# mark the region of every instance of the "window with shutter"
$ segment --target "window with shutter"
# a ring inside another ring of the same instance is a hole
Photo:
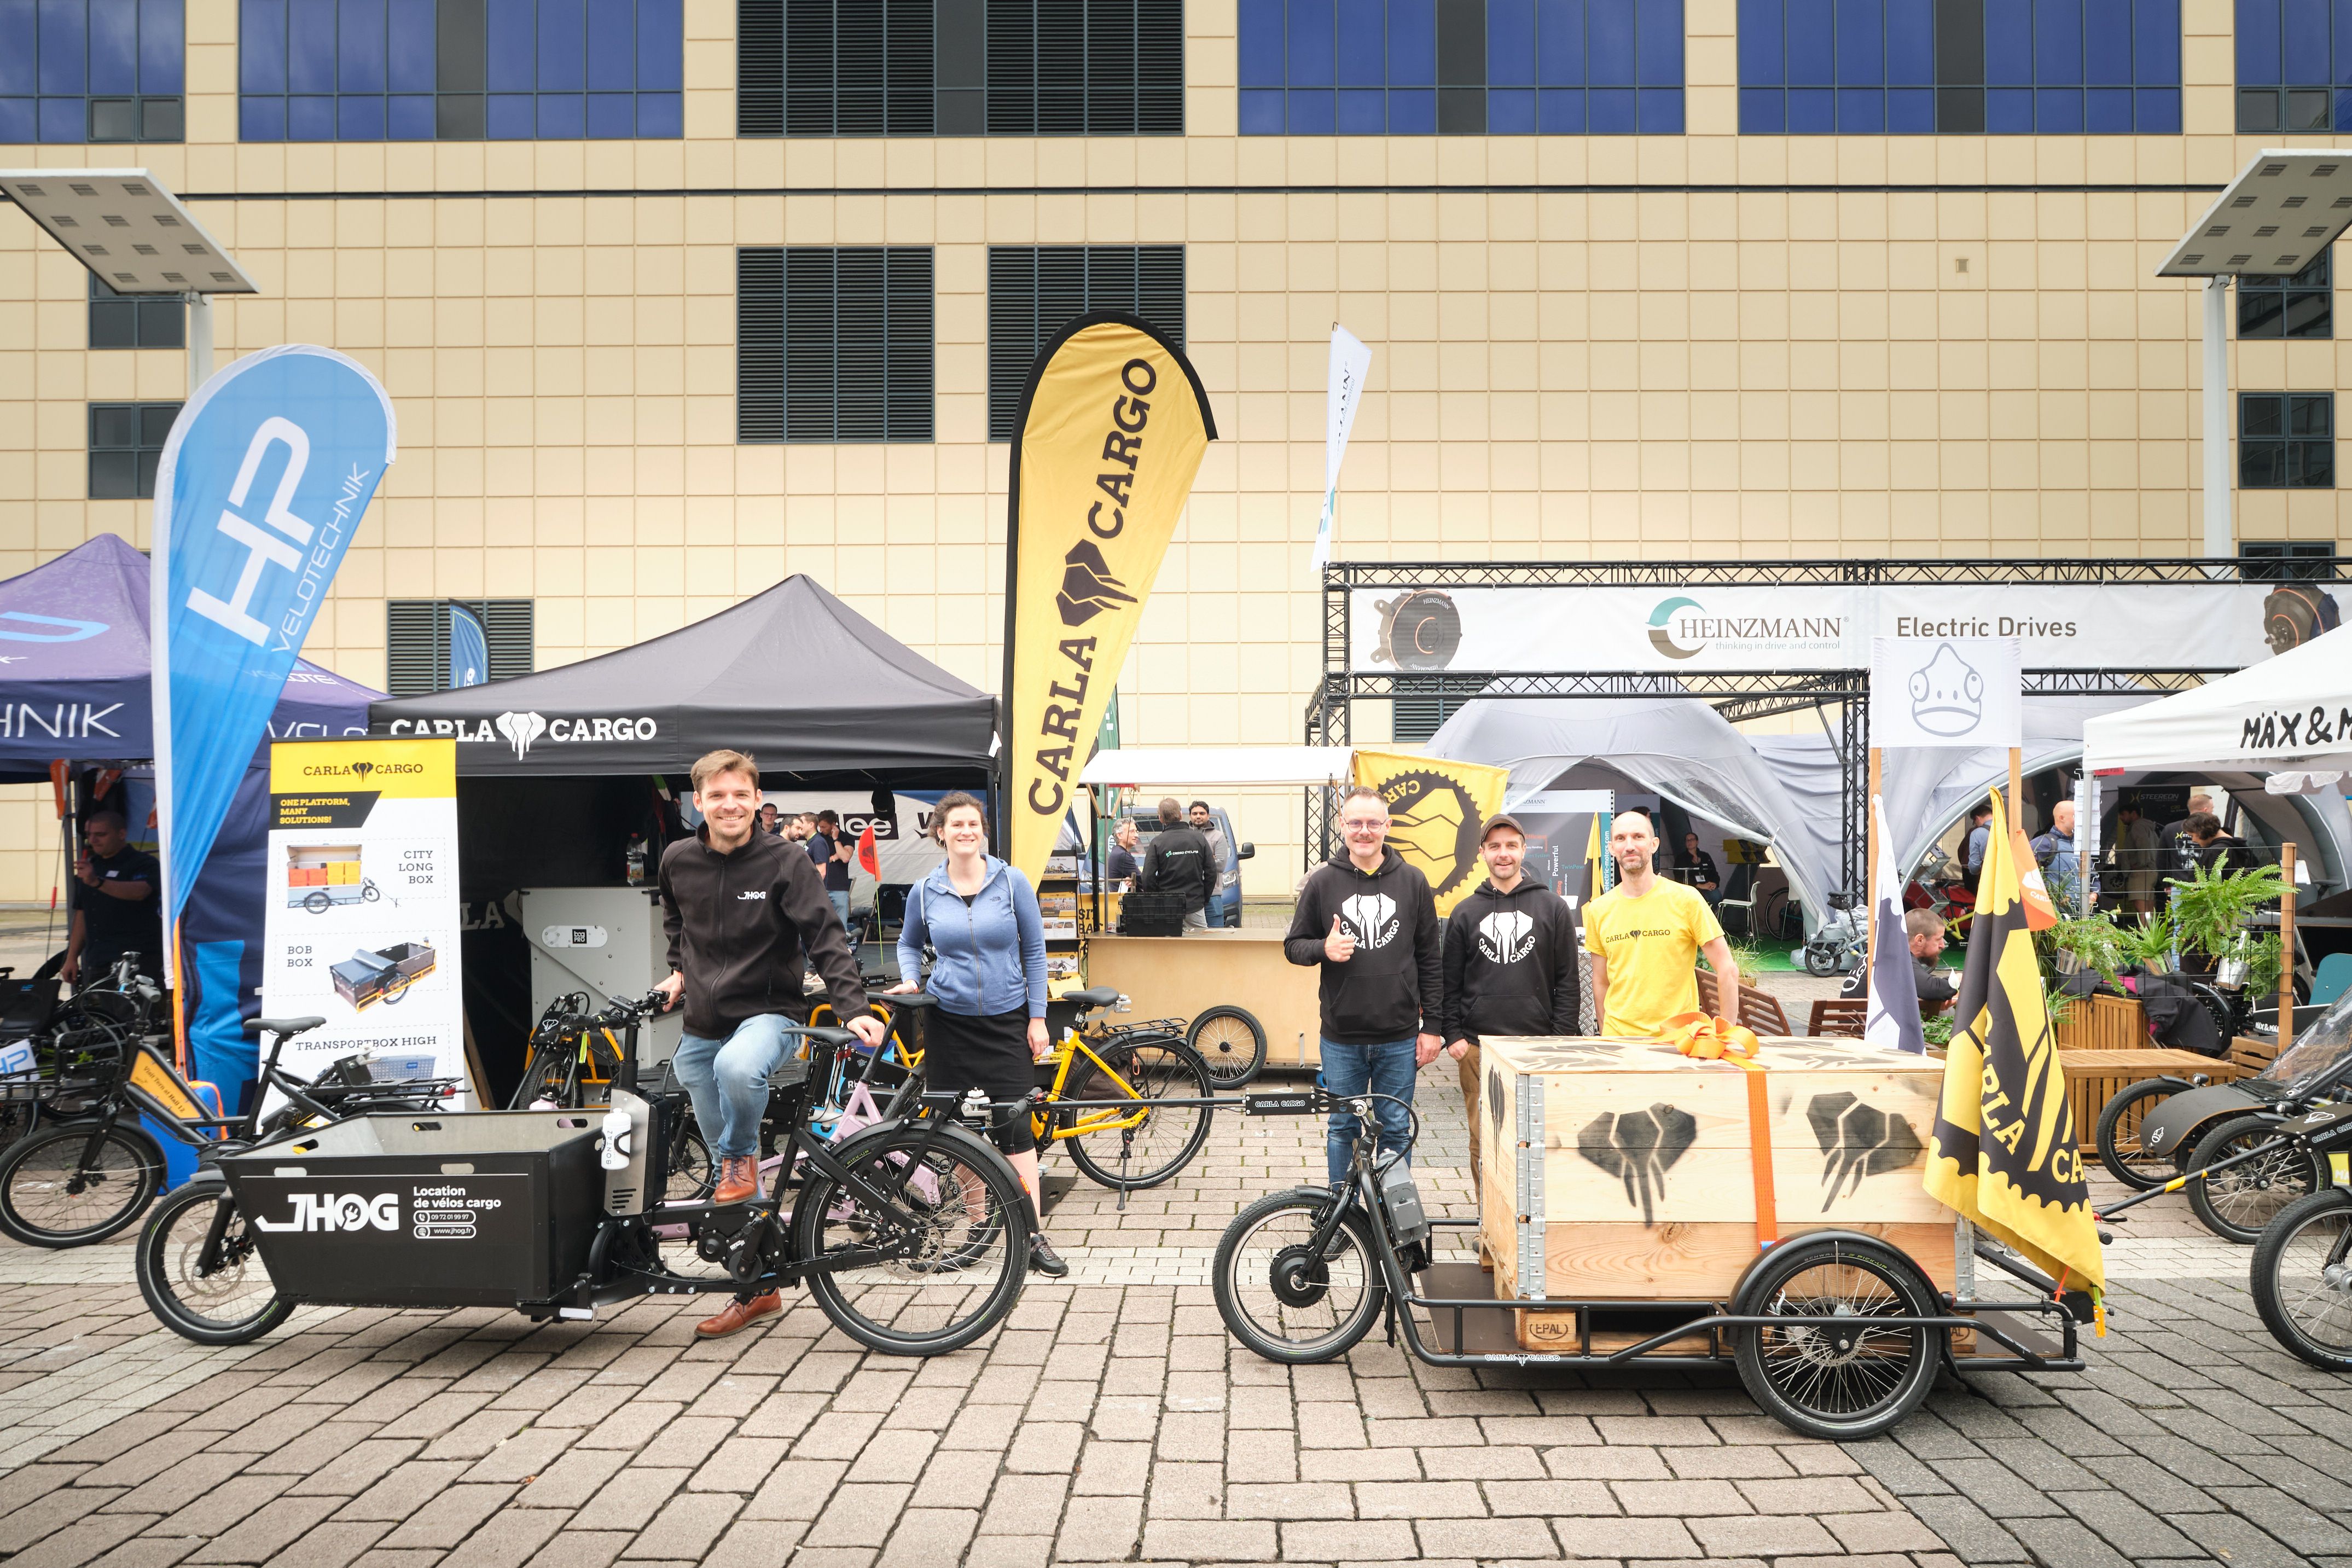
[[[449,600],[387,600],[387,689],[392,696],[421,695],[451,689],[452,605],[461,606],[480,621],[488,651],[488,679],[499,680],[530,673],[535,668],[534,600],[525,599]]]
[[[1182,134],[1183,21],[1181,0],[738,0],[738,132],[740,136],[1071,135]]]
[[[932,251],[926,247],[793,247],[739,249],[739,440],[742,442],[928,442],[933,438],[934,316]]]
[[[88,491],[89,499],[153,499],[161,454],[182,404],[181,403],[89,404]]]
[[[1011,440],[1015,433],[1021,398],[1037,354],[1070,320],[1093,310],[1114,310],[1130,313],[1156,327],[1181,349],[1185,342],[1184,247],[1177,245],[1129,247],[992,247],[989,253],[989,436],[991,440]]]

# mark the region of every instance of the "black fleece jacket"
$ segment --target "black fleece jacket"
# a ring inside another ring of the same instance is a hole
[[[1575,1036],[1580,1032],[1580,942],[1567,905],[1545,885],[1524,879],[1508,894],[1484,882],[1455,905],[1445,924],[1444,953],[1444,1037],[1447,1043],[1466,1037],[1476,1044],[1485,1036]]]
[[[1284,943],[1286,959],[1301,966],[1320,964],[1320,1028],[1324,1037],[1341,1044],[1373,1045],[1406,1039],[1438,1028],[1442,996],[1441,933],[1429,883],[1391,847],[1375,873],[1359,871],[1344,850],[1307,876]],[[1358,940],[1355,952],[1346,963],[1328,963],[1323,950],[1335,918]]]
[[[756,830],[744,846],[723,855],[709,847],[707,825],[665,849],[658,870],[669,963],[684,978],[684,1028],[698,1038],[724,1039],[745,1019],[772,1013],[804,1019],[803,945],[824,983],[837,1014],[845,1019],[865,1015],[869,1006],[840,923],[825,894],[823,874],[802,846]]]

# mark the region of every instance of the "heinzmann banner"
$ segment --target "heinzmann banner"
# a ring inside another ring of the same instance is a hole
[[[1040,354],[1024,392],[1013,458],[1008,534],[1003,767],[1005,839],[998,852],[1034,879],[1042,874],[1174,528],[1215,427],[1201,380],[1181,351],[1148,324],[1127,315],[1097,312],[1073,321]]]

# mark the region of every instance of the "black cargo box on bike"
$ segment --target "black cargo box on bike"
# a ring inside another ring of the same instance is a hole
[[[501,1306],[550,1300],[583,1272],[603,1200],[598,1116],[579,1110],[522,1110],[438,1115],[375,1114],[311,1130],[219,1161],[241,1210],[253,1217],[259,1250],[281,1297],[303,1303],[358,1306]]]

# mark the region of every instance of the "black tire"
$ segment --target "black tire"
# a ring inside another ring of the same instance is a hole
[[[526,1064],[524,1071],[509,1108],[512,1110],[529,1110],[537,1100],[547,1099],[564,1110],[575,1108],[579,1096],[577,1085],[567,1090],[579,1047],[576,1040],[566,1038],[535,1049]]]
[[[2211,984],[2200,981],[2190,981],[2188,988],[2211,1019],[2225,1046],[2237,1035],[2244,1031],[2236,1016],[2236,1003]]]
[[[2255,1114],[2231,1118],[2219,1123],[2197,1143],[2187,1166],[2192,1174],[2221,1160],[2275,1142],[2279,1147],[2259,1158],[2213,1177],[2190,1181],[2187,1190],[2192,1210],[2208,1229],[2226,1240],[2248,1247],[2257,1243],[2268,1223],[2294,1200],[2326,1188],[2329,1184],[2324,1163],[2305,1146],[2279,1137],[2276,1116]]]
[[[1840,973],[1840,949],[1832,945],[1814,942],[1806,943],[1802,951],[1802,957],[1807,972],[1815,977],[1825,978]]]
[[[879,1251],[872,1262],[831,1270],[813,1267],[806,1282],[820,1309],[845,1334],[874,1350],[894,1354],[929,1356],[961,1349],[995,1328],[1015,1306],[1027,1275],[1034,1220],[1028,1198],[1010,1164],[994,1149],[957,1126],[889,1122],[857,1135],[832,1152],[843,1164],[890,1196],[916,1222],[911,1232],[813,1167],[793,1205],[792,1238],[793,1255],[811,1263],[843,1250]]]
[[[363,882],[361,894],[362,901],[373,903],[379,900],[381,894],[376,885],[371,879]]]
[[[156,1196],[163,1172],[161,1150],[142,1133],[118,1125],[106,1131],[92,1170],[79,1169],[97,1123],[73,1121],[54,1124],[21,1140],[0,1154],[0,1232],[26,1245],[60,1249],[104,1240],[132,1225]]]
[[[331,896],[322,890],[314,890],[305,896],[301,906],[309,912],[315,914],[323,912],[331,907],[333,901]]]
[[[2148,1154],[2139,1148],[2140,1129],[2147,1114],[2166,1100],[2189,1087],[2178,1079],[2151,1079],[2130,1084],[2109,1099],[2096,1122],[2095,1141],[2098,1156],[2108,1173],[2126,1187],[2146,1191],[2161,1185],[2179,1173],[2175,1157]]]
[[[1237,1089],[1255,1080],[1265,1067],[1267,1048],[1265,1032],[1257,1019],[1244,1007],[1220,1005],[1194,1017],[1188,1032],[1187,1044],[1202,1058],[1215,1089]]]
[[[1934,1384],[1948,1337],[1943,1330],[1911,1327],[1853,1330],[1845,1326],[1875,1316],[1937,1316],[1937,1299],[1900,1251],[1868,1238],[1843,1237],[1785,1241],[1764,1257],[1745,1279],[1732,1307],[1735,1315],[1805,1317],[1811,1322],[1730,1329],[1736,1366],[1749,1394],[1765,1412],[1807,1437],[1855,1442],[1885,1434],[1924,1403]]]
[[[1344,1355],[1364,1338],[1379,1320],[1387,1296],[1381,1263],[1362,1211],[1346,1213],[1320,1260],[1312,1258],[1311,1241],[1334,1200],[1328,1190],[1300,1189],[1269,1195],[1244,1208],[1227,1226],[1215,1251],[1212,1279],[1214,1302],[1228,1331],[1239,1342],[1264,1359],[1286,1364],[1318,1364]]]
[[[1171,1181],[1199,1152],[1209,1135],[1213,1111],[1207,1107],[1190,1106],[1142,1109],[1134,1112],[1098,1110],[1061,1112],[1066,1125],[1098,1124],[1098,1129],[1063,1140],[1078,1169],[1097,1184],[1115,1190],[1139,1191]],[[1123,1099],[1130,1091],[1139,1101],[1207,1099],[1214,1091],[1208,1069],[1199,1055],[1171,1035],[1117,1039],[1097,1053],[1118,1079],[1114,1083],[1083,1056],[1073,1073],[1065,1098],[1082,1100]]]
[[[242,1344],[257,1338],[284,1322],[295,1304],[278,1296],[251,1231],[224,1181],[200,1175],[168,1195],[152,1213],[137,1246],[136,1270],[142,1294],[156,1318],[181,1336],[205,1345]],[[209,1243],[217,1247],[209,1271],[199,1263]]]
[[[395,984],[389,985],[381,993],[380,999],[386,1006],[396,1005],[408,993],[413,984],[412,980],[404,978]]]
[[[672,1130],[667,1140],[665,1199],[706,1200],[705,1196],[716,1184],[716,1168],[706,1142],[697,1127],[689,1118]]]
[[[37,1129],[43,1122],[40,1105],[36,1100],[0,1102],[0,1149],[5,1149]]]
[[[2335,1372],[2352,1372],[2352,1194],[2332,1188],[2300,1198],[2279,1211],[2263,1233],[2252,1256],[2249,1286],[2263,1322],[2284,1348],[2313,1365]]]

